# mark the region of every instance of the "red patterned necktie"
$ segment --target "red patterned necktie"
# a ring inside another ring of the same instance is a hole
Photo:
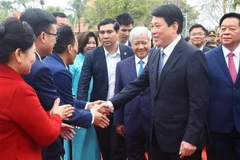
[[[236,69],[233,58],[234,54],[235,53],[230,53],[226,56],[228,56],[228,64],[229,70],[233,83],[235,83],[237,75],[236,70]]]

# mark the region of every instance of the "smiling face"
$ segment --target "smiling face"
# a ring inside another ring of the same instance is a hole
[[[239,19],[235,18],[228,18],[224,19],[220,27],[220,36],[222,44],[231,51],[235,50],[239,45],[240,41],[240,23]]]
[[[178,35],[177,33],[178,27],[178,25],[175,21],[172,25],[168,26],[167,22],[161,17],[157,17],[153,16],[152,19],[151,26],[151,30],[153,37],[154,44],[158,47],[166,48],[171,42],[173,42]]]
[[[96,44],[95,38],[92,36],[90,37],[89,38],[88,43],[86,45],[83,49],[83,52],[86,53],[88,51],[95,49],[97,47]]]
[[[190,40],[192,44],[198,48],[201,48],[205,43],[207,39],[207,37],[204,30],[200,27],[196,28],[195,28],[191,30],[190,35]]]
[[[24,51],[22,51],[22,50],[18,48],[14,53],[15,59],[16,57],[17,63],[15,64],[19,65],[17,67],[17,72],[21,75],[25,75],[30,73],[32,66],[36,59],[35,50],[35,44],[33,44],[30,48]]]
[[[135,54],[139,59],[143,59],[149,54],[151,46],[151,41],[148,37],[146,33],[142,34],[140,36],[133,38],[132,43],[132,48]]]

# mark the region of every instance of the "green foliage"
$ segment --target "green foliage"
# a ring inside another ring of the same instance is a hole
[[[50,13],[55,12],[64,12],[64,9],[58,6],[48,6],[44,8],[44,10]]]
[[[85,10],[85,7],[88,0],[70,0],[68,3],[70,7],[71,8],[68,8],[66,9],[73,12],[73,15],[68,16],[69,21],[72,26],[76,23],[77,23],[78,27],[78,32],[80,32],[80,24],[81,18]]]
[[[149,1],[143,0],[130,0],[132,1],[126,0],[110,0],[112,1],[104,0],[95,0],[93,6],[87,6],[86,11],[84,15],[86,22],[87,23],[88,23],[90,28],[92,28],[98,24],[102,19],[107,18],[111,18],[115,19],[116,16],[124,12],[128,12],[131,13],[135,21],[135,25],[142,25],[149,26],[150,22],[151,15],[151,11],[157,6],[161,5],[162,4],[160,0],[147,0]]]
[[[38,0],[13,0],[14,3],[16,4],[16,3],[23,6],[26,10],[27,7],[28,9],[27,4],[31,2],[35,2]]]
[[[240,5],[240,0],[233,0],[233,4],[232,5],[234,9],[235,11],[238,5],[239,7]]]
[[[0,10],[0,23],[2,23],[5,19],[9,17],[9,16],[4,10]]]
[[[135,21],[135,26],[142,25],[149,27],[150,26],[151,18],[151,12],[157,7],[163,4],[170,3],[175,3],[176,5],[176,0],[167,0],[169,1],[161,0],[130,0],[132,1],[126,0],[95,0],[93,6],[87,6],[84,15],[87,24],[89,24],[89,28],[92,28],[98,24],[102,19],[107,18],[111,18],[115,19],[116,16],[124,12],[128,12],[131,13]],[[197,18],[198,12],[194,11],[194,8],[188,5],[187,6],[186,0],[178,0],[179,4],[179,7],[182,8],[183,12],[188,12],[188,20],[189,24],[194,22],[192,21]]]

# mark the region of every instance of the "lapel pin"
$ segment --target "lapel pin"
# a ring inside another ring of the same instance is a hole
[[[124,51],[124,55],[127,55],[126,51],[125,53]]]

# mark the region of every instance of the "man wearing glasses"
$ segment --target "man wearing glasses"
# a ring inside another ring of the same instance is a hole
[[[200,24],[196,24],[192,26],[189,31],[190,36],[190,40],[191,44],[192,44],[200,50],[204,52],[204,53],[210,50],[212,48],[210,48],[206,46],[205,45],[207,39],[208,31]]]

